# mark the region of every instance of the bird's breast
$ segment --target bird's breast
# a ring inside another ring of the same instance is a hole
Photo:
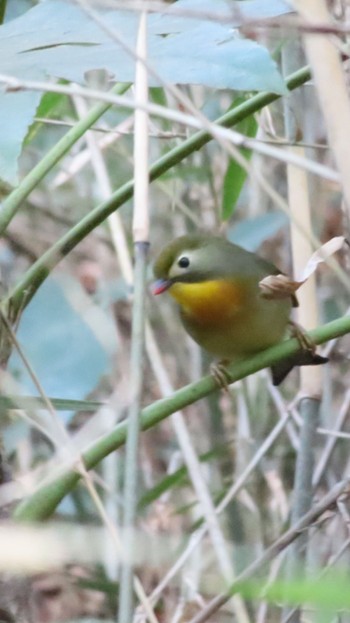
[[[224,323],[232,319],[237,312],[241,311],[245,298],[245,294],[243,284],[236,280],[209,280],[198,283],[190,283],[178,282],[172,285],[169,292],[181,307],[183,313],[201,326],[213,326]]]

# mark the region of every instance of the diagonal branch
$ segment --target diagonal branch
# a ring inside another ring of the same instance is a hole
[[[14,312],[23,308],[23,304],[27,304],[51,271],[59,262],[66,255],[96,227],[102,223],[105,219],[133,196],[134,190],[134,181],[130,180],[116,191],[108,200],[101,203],[60,239],[45,253],[41,256],[25,274],[7,298],[12,302]],[[150,168],[149,172],[151,181],[155,180],[177,164],[212,140],[212,135],[208,132],[203,130],[198,132],[155,162]],[[215,122],[225,127],[230,127],[276,100],[281,96],[273,93],[258,93],[242,104],[229,111]],[[310,79],[310,72],[308,67],[304,67],[291,75],[286,81],[286,85],[290,90],[294,90]],[[11,210],[16,209],[13,204]],[[21,194],[21,200],[25,198]]]
[[[61,468],[59,474],[47,480],[29,497],[18,505],[13,516],[18,520],[23,521],[36,521],[50,516],[64,496],[75,487],[81,476],[73,466]],[[145,430],[151,428],[173,413],[187,406],[217,390],[217,384],[212,376],[206,376],[196,382],[182,388],[168,398],[160,400],[145,408],[141,414],[140,429]],[[234,382],[275,363],[297,352],[300,347],[296,338],[281,343],[237,364],[232,364],[227,368],[230,375],[230,382]],[[87,469],[91,469],[109,454],[124,445],[126,437],[126,422],[124,421],[107,434],[103,435],[88,448],[81,456]],[[336,337],[350,332],[350,316],[345,316],[309,332],[309,336],[317,345]]]

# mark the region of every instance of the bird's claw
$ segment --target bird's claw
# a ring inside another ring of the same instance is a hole
[[[298,340],[300,347],[303,351],[307,351],[313,354],[317,353],[316,352],[316,345],[308,335],[303,327],[297,323],[289,319],[289,325],[291,328],[291,335]]]
[[[224,360],[223,361],[215,362],[211,363],[210,368],[210,373],[213,377],[220,389],[222,389],[227,392],[229,392],[230,377],[226,366],[228,362]]]

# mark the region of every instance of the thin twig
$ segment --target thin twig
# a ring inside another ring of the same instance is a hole
[[[269,393],[275,406],[280,418],[289,412],[287,407],[278,388],[272,384],[271,379],[269,374],[265,375]],[[286,431],[289,437],[291,444],[295,451],[297,451],[299,447],[300,442],[298,434],[295,429],[293,422],[291,420],[287,422]]]
[[[116,143],[122,135],[122,130],[132,127],[134,122],[134,115],[131,115],[121,122],[115,129],[116,133],[108,134],[100,139],[98,144],[93,133],[89,134],[88,140],[89,144],[96,144],[95,148],[90,148],[82,150],[72,158],[68,166],[65,166],[63,170],[59,172],[52,182],[52,187],[56,188],[68,182],[71,178],[82,170],[89,162],[91,158],[91,150],[93,154],[96,152],[97,146],[99,152]],[[80,107],[82,107],[82,102],[84,102],[84,108],[87,110],[86,101],[81,98],[77,98],[73,101],[77,101],[81,102]],[[108,198],[111,194],[112,190],[108,194]],[[120,132],[116,132],[119,128]],[[89,129],[86,134],[91,131]],[[101,197],[106,199],[107,197]]]
[[[350,478],[347,478],[338,483],[307,513],[293,526],[280,537],[257,559],[242,572],[230,587],[228,593],[223,593],[214,598],[200,613],[192,619],[189,623],[204,623],[224,605],[232,595],[239,591],[240,585],[250,579],[281,552],[292,543],[324,513],[328,509],[332,507],[339,497],[343,495],[348,498],[350,494],[349,486],[350,484]]]
[[[148,175],[148,113],[138,108],[135,112],[134,165],[135,189],[133,223],[133,232],[135,263],[130,368],[130,405],[128,413],[124,482],[124,509],[123,524],[125,532],[125,544],[126,550],[133,558],[134,544],[132,531],[135,526],[138,494],[138,445],[140,422],[140,415],[143,384],[144,331],[145,319],[145,292],[147,259],[149,246]],[[131,563],[124,562],[121,569],[118,623],[131,623],[133,607],[132,582],[133,572]],[[148,103],[148,72],[144,64],[137,61],[135,79],[135,95],[143,103]],[[138,56],[144,60],[147,56],[147,18],[146,13],[141,13],[136,44]]]
[[[253,143],[246,144],[247,138],[237,133],[212,123],[194,108],[193,104],[177,89],[172,85],[167,85],[167,89],[172,93],[191,110],[194,116],[182,114],[176,111],[175,116],[184,118],[189,125],[206,131],[215,138],[249,175],[255,177],[260,185],[276,205],[289,215],[288,205],[277,191],[273,188],[265,177],[258,172],[253,170],[247,160],[237,149],[237,139],[239,147],[248,146],[253,149]],[[131,101],[131,107],[151,113],[155,109],[159,111],[160,116],[167,118],[170,110],[158,105],[135,101]],[[8,223],[10,218],[14,215],[16,202],[12,202],[12,194],[4,201],[2,214],[5,227]],[[350,288],[347,277],[333,259],[329,258],[327,262],[332,268],[346,288]],[[306,238],[313,243],[314,248],[318,248],[320,243],[317,237],[306,231],[298,220],[294,218],[294,224]],[[73,95],[83,95],[89,92],[93,96],[97,97],[100,92],[83,88],[73,85]],[[101,100],[107,98],[106,101],[119,101],[128,106],[128,99],[101,93]],[[84,6],[84,10],[90,14],[120,42],[120,37],[114,34],[104,22]],[[310,165],[299,161],[298,156],[291,155],[292,163],[296,166],[308,167]],[[314,173],[318,175],[322,173],[319,168],[325,166],[309,161],[305,162],[310,163]],[[335,181],[339,177],[332,171],[326,171],[322,169],[323,173]],[[129,52],[140,61],[136,53],[126,43],[122,42]],[[142,63],[151,73],[155,73],[154,69],[150,67],[148,63]],[[267,149],[274,149],[264,145],[259,145],[265,154]],[[53,85],[59,89],[64,88],[59,85]],[[0,234],[1,230],[1,212],[0,214]],[[38,84],[31,80],[31,85]],[[80,0],[75,1],[81,4]]]
[[[325,444],[323,451],[315,468],[312,479],[313,487],[316,488],[319,484],[329,462],[337,440],[339,438],[339,434],[334,434],[333,436],[328,438]],[[334,431],[330,431],[327,433],[338,433],[341,429],[349,412],[350,402],[350,389],[345,393],[344,399],[334,424]],[[344,433],[345,437],[349,439],[349,434]]]
[[[242,473],[230,488],[215,510],[217,514],[222,513],[227,507],[230,502],[234,499],[245,484],[252,473],[263,457],[271,447],[284,429],[290,416],[287,413],[277,424],[254,455]],[[207,532],[207,526],[205,525],[192,536],[186,549],[173,566],[167,573],[151,595],[152,603],[157,599],[174,576],[182,567],[199,544]]]
[[[287,14],[286,18],[283,16],[256,18],[245,15],[244,6],[241,9],[234,5],[226,11],[212,11],[207,9],[197,8],[191,8],[184,5],[171,4],[157,0],[128,0],[127,6],[124,0],[94,0],[93,5],[98,8],[105,8],[124,10],[136,12],[145,11],[152,13],[159,13],[168,15],[185,17],[191,19],[215,22],[242,29],[250,34],[256,30],[262,31],[277,30],[291,32],[295,31],[304,33],[341,34],[347,34],[350,30],[350,25],[348,22],[340,23],[332,23],[320,20],[319,23],[311,23],[295,15]]]
[[[0,233],[4,232],[23,201],[38,184],[41,179],[46,175],[69,150],[84,133],[88,129],[107,111],[110,106],[110,102],[101,101],[90,110],[88,117],[77,123],[74,128],[68,131],[49,152],[26,176],[20,183],[1,204],[0,217]],[[122,93],[128,88],[127,85],[123,85],[117,84],[111,91],[115,93]]]
[[[12,302],[14,310],[22,307],[24,298],[27,304],[35,292],[47,276],[53,266],[92,230],[133,195],[134,187],[132,179],[115,192],[111,197],[93,210],[44,254],[25,274],[9,296]],[[185,141],[179,146],[171,150],[152,165],[149,172],[150,179],[154,180],[178,163],[191,153],[200,148],[211,139],[211,135],[204,132],[199,132]],[[270,93],[262,93],[254,96],[249,100],[229,111],[216,121],[226,127],[230,126],[276,100],[280,96]],[[50,152],[43,161],[28,174],[21,183],[19,188],[7,198],[7,206],[12,215],[49,168],[46,159],[54,158]],[[289,89],[292,90],[304,83],[309,77],[309,68],[303,68],[288,78],[286,83]],[[64,153],[64,143],[61,147],[60,156]]]
[[[227,141],[234,146],[249,149],[287,163],[291,163],[325,179],[335,182],[340,182],[339,173],[327,166],[290,153],[282,148],[253,139],[232,130],[221,127],[205,118],[198,118],[192,114],[187,114],[148,102],[147,104],[140,101],[122,97],[108,93],[75,85],[66,86],[45,82],[18,79],[7,75],[0,74],[0,83],[7,84],[9,91],[30,90],[59,93],[74,97],[78,96],[124,107],[134,110],[139,109],[158,117],[186,125],[195,129],[208,131],[218,141]],[[236,158],[237,153],[231,155]],[[76,130],[76,126],[72,130]]]

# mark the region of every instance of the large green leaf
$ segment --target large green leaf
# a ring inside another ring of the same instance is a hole
[[[18,181],[17,165],[19,156],[20,156],[23,142],[29,127],[32,123],[36,110],[41,98],[41,94],[37,92],[4,93],[0,91],[0,178],[11,185],[15,185]]]
[[[113,321],[109,314],[94,304],[76,280],[70,276],[62,276],[48,279],[23,313],[18,333],[19,342],[35,371],[47,395],[66,399],[80,400],[92,392],[99,382],[102,376],[112,372],[113,360],[117,350],[117,337]],[[24,393],[36,396],[38,393],[18,354],[14,352],[10,359],[9,368],[18,381]],[[67,411],[75,408],[73,404],[69,407],[67,402]]]
[[[243,19],[268,17],[289,12],[290,8],[284,0],[246,0],[242,2],[219,0],[179,0],[176,4],[176,9],[186,9],[221,12],[232,9],[232,18],[229,24],[212,21],[204,17],[190,18],[176,14],[150,14],[148,22],[148,39],[149,61],[164,82],[182,84],[201,84],[214,88],[246,90],[266,90],[283,94],[286,89],[275,64],[266,49],[255,42],[241,37],[232,27]],[[0,26],[0,73],[24,79],[45,79],[50,76],[83,83],[87,71],[104,68],[120,82],[133,82],[135,71],[134,58],[118,43],[76,5],[59,0],[46,0],[17,18]],[[39,101],[38,93],[10,93],[0,92],[1,127],[0,138],[0,177],[12,185],[17,182],[17,161],[21,146]],[[99,13],[108,26],[130,46],[135,47],[138,22],[138,16],[135,12],[106,10]],[[150,74],[151,86],[159,86],[157,80]]]
[[[288,216],[284,213],[278,210],[274,210],[256,217],[242,220],[228,229],[227,236],[230,241],[239,245],[250,251],[257,251],[261,244],[266,240],[274,236],[277,232],[288,224]]]
[[[2,51],[0,62],[0,73],[29,78],[40,75],[50,75],[80,82],[84,81],[84,75],[88,70],[106,68],[121,82],[133,82],[135,70],[133,57],[107,33],[76,5],[59,0],[47,0],[18,18],[0,27],[0,43]],[[198,83],[217,88],[231,88],[243,90],[267,90],[279,93],[285,92],[284,83],[274,63],[266,49],[254,42],[240,37],[232,28],[232,20],[228,26],[202,18],[191,19],[172,15],[151,14],[148,23],[148,39],[149,61],[164,81],[181,84]],[[130,46],[135,47],[138,23],[137,13],[124,11],[101,11],[100,14],[108,26]],[[231,2],[232,14],[238,17],[276,15],[290,11],[287,4],[281,0],[252,0],[244,2]],[[202,9],[203,5],[196,0],[179,0],[176,4],[177,9]],[[223,0],[207,0],[204,7],[217,12],[228,7]],[[151,84],[157,86],[157,81],[150,75]]]
[[[225,221],[232,216],[245,181],[247,177],[247,171],[234,159],[230,159],[228,165],[224,178],[222,198],[222,217]],[[238,123],[235,129],[240,133],[248,137],[255,137],[258,127],[255,117],[253,115]],[[250,150],[244,148],[239,151],[245,159],[249,160],[251,156],[251,150]],[[242,98],[238,98],[234,104],[235,107],[243,102]]]

